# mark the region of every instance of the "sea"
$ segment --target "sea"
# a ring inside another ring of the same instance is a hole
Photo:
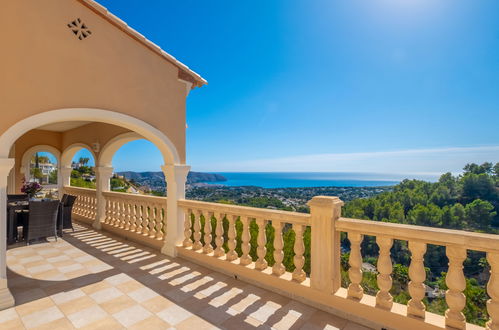
[[[397,184],[405,178],[416,178],[431,181],[435,181],[437,177],[429,176],[419,176],[415,177],[400,175],[373,173],[347,173],[343,172],[339,173],[309,172],[216,172],[225,177],[228,181],[210,182],[205,183],[229,186],[255,186],[265,188],[311,187],[335,186],[340,187],[363,187],[392,186]]]

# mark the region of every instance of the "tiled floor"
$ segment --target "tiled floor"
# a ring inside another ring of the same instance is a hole
[[[149,249],[106,233],[100,233],[83,226],[77,226],[75,233],[66,233],[64,239],[8,249],[8,282],[17,306],[0,312],[0,329],[111,329],[222,329],[248,329],[252,328],[267,329],[367,329],[356,324],[270,292],[220,274],[181,259],[170,259]]]

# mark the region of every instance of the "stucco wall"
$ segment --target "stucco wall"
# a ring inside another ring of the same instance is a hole
[[[178,80],[178,68],[165,60],[75,0],[17,0],[3,2],[0,14],[0,39],[2,43],[2,60],[0,64],[0,110],[2,117],[0,124],[0,134],[17,122],[32,115],[50,110],[66,108],[96,108],[120,112],[142,120],[163,132],[176,145],[181,161],[185,163],[185,107],[186,85]],[[66,25],[78,17],[92,30],[92,36],[80,41]]]

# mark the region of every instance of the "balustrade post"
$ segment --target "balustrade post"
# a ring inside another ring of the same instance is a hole
[[[223,248],[224,240],[223,233],[224,235],[223,224],[224,214],[219,212],[215,214],[216,222],[216,228],[215,232],[216,236],[215,241],[216,247],[214,252],[214,256],[217,257],[221,257],[225,254],[225,250]]]
[[[203,248],[203,253],[208,254],[212,252],[213,252],[213,248],[211,244],[212,240],[212,232],[211,219],[213,215],[213,212],[208,211],[203,213],[204,215],[205,222],[204,227],[204,242],[205,244]]]
[[[293,229],[295,233],[294,251],[295,255],[293,259],[295,269],[292,274],[292,279],[300,283],[306,279],[306,274],[303,268],[305,263],[305,259],[303,255],[305,251],[305,247],[303,239],[303,234],[304,226],[300,224],[293,224]]]
[[[6,245],[7,245],[6,239],[7,235],[7,209],[6,211],[7,203],[7,184],[10,171],[14,165],[14,159],[0,159],[0,235],[1,239],[0,248],[0,310],[13,306],[14,306],[14,299],[8,288],[7,281]]]
[[[393,244],[393,239],[386,237],[376,237],[376,242],[379,247],[379,256],[377,264],[377,268],[379,273],[377,277],[377,283],[380,290],[378,292],[376,296],[376,306],[382,308],[390,310],[393,304],[393,298],[389,292],[392,286],[392,280],[391,275],[393,267],[390,254],[390,250]]]
[[[486,325],[486,329],[491,330],[499,330],[499,252],[487,252],[487,260],[490,266],[490,277],[487,286],[487,291],[490,298],[487,302],[487,309],[490,319]]]
[[[408,285],[408,289],[411,297],[407,305],[407,315],[414,317],[425,318],[425,311],[426,307],[422,301],[425,296],[425,287],[424,282],[426,278],[426,272],[424,266],[424,258],[423,258],[427,248],[426,243],[414,241],[409,241],[409,249],[411,253],[411,262],[409,268],[409,275],[410,281]]]
[[[273,254],[275,262],[272,268],[273,274],[279,276],[285,273],[286,269],[282,262],[283,262],[284,256],[283,248],[284,246],[282,230],[282,222],[272,221],[272,225],[275,231],[274,236],[274,252]]]
[[[256,218],[256,223],[258,227],[257,244],[257,255],[258,259],[255,263],[255,268],[259,270],[264,270],[269,266],[265,258],[267,250],[266,247],[266,223],[265,219],[260,218]]]
[[[235,250],[237,242],[236,241],[236,229],[235,225],[238,218],[239,217],[235,215],[231,215],[227,214],[227,219],[229,223],[228,230],[228,241],[227,243],[228,247],[228,251],[226,255],[226,260],[228,261],[232,261],[237,259],[238,258],[238,254]]]
[[[449,288],[446,292],[445,296],[447,304],[449,307],[445,313],[445,326],[460,329],[466,329],[466,320],[462,310],[464,309],[466,302],[466,298],[463,292],[466,287],[466,283],[463,271],[463,262],[467,257],[466,248],[461,246],[454,245],[446,247],[446,253],[449,260],[449,267],[446,279],[446,284]]]
[[[176,247],[181,246],[184,238],[184,210],[177,205],[178,199],[185,199],[185,185],[190,166],[184,165],[176,165],[171,164],[162,166],[167,184],[166,227],[164,243],[161,252],[169,256],[176,257],[177,253]]]
[[[96,180],[96,202],[97,210],[96,215],[94,221],[92,225],[95,229],[100,230],[102,226],[101,225],[102,222],[105,222],[106,216],[106,199],[103,193],[111,190],[110,187],[110,180],[112,176],[113,172],[113,168],[106,166],[99,166],[95,168]]]
[[[310,279],[312,288],[318,290],[329,293],[336,292],[339,288],[341,283],[340,270],[340,234],[335,228],[335,221],[341,216],[341,207],[343,203],[338,197],[324,196],[315,196],[306,204],[310,207],[311,219],[311,272]]]
[[[351,283],[349,284],[347,294],[348,298],[358,299],[358,300],[362,299],[364,293],[362,288],[360,284],[362,280],[362,262],[361,247],[361,243],[363,239],[363,235],[357,232],[348,232],[348,238],[351,245],[349,261],[349,268],[348,272]]]
[[[243,265],[248,265],[252,263],[252,259],[249,255],[250,249],[250,234],[249,230],[250,222],[251,219],[249,217],[241,216],[241,220],[243,227],[241,237],[241,246],[242,254],[240,260],[240,264]]]

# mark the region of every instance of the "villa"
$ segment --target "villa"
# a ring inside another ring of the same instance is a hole
[[[341,216],[342,201],[336,197],[317,196],[309,201],[310,214],[210,203],[184,199],[186,178],[190,168],[186,161],[186,97],[208,83],[202,77],[92,0],[17,0],[3,2],[0,14],[0,37],[4,44],[0,58],[0,100],[2,116],[0,132],[0,235],[6,238],[7,194],[19,194],[23,180],[29,175],[29,161],[35,152],[50,152],[57,159],[58,191],[78,196],[72,215],[79,222],[74,231],[65,232],[63,239],[25,246],[1,244],[0,252],[0,329],[45,328],[87,328],[91,329],[136,328],[153,329],[174,328],[359,329],[481,329],[467,322],[462,312],[466,302],[463,264],[468,250],[486,252],[491,274],[488,284],[488,329],[499,329],[499,238],[494,235],[345,218]],[[167,198],[109,191],[113,156],[124,144],[139,139],[150,140],[160,151],[165,162],[162,167],[167,183]],[[426,312],[423,300],[426,296],[424,258],[428,244],[444,246],[449,260],[446,297],[447,309],[444,316]],[[411,255],[407,306],[394,302],[390,292],[392,286],[390,250],[394,240],[407,241]],[[379,290],[375,296],[363,294],[361,245],[364,235],[375,236],[380,251],[376,271]],[[83,148],[89,149],[95,160],[96,190],[70,187],[73,156]],[[342,287],[340,271],[340,236],[345,232],[351,244],[347,286]],[[284,255],[283,230],[294,231],[293,255]],[[283,263],[285,257],[293,259],[294,269],[286,269]],[[269,243],[274,247],[272,264],[266,258]],[[270,223],[275,233],[269,240],[264,229]],[[256,239],[250,236],[250,225],[259,228]],[[303,237],[310,229],[311,240],[308,244]],[[250,249],[256,249],[256,261],[250,257]],[[310,265],[310,272],[304,271],[306,263]],[[310,254],[304,252],[310,243]]]

